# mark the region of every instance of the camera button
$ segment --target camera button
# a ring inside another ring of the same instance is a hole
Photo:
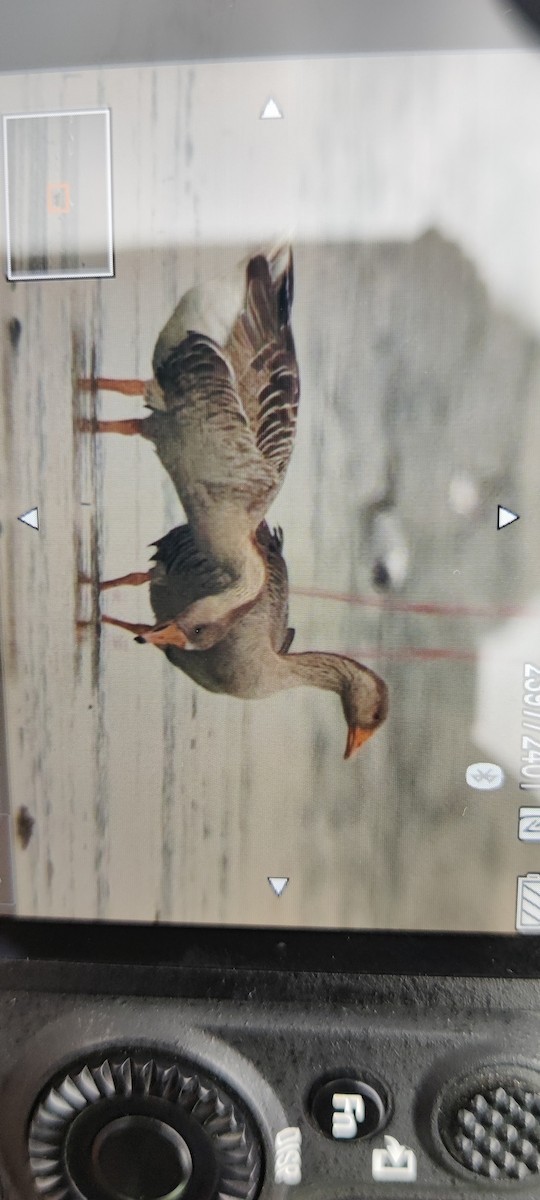
[[[327,1137],[335,1141],[350,1141],[363,1139],[376,1133],[386,1124],[389,1113],[388,1102],[383,1088],[351,1075],[339,1077],[316,1085],[311,1097],[310,1106],[311,1115],[320,1131]]]

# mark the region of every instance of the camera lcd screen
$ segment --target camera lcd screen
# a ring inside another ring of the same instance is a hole
[[[4,76],[0,84],[3,136],[1,332],[2,343],[0,602],[6,774],[0,819],[2,911],[28,917],[253,926],[538,934],[540,930],[540,222],[540,59],[533,51],[488,51],[180,64]]]

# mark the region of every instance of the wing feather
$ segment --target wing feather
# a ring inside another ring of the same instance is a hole
[[[204,527],[208,505],[230,502],[238,505],[248,512],[264,514],[277,488],[278,481],[271,462],[266,461],[259,447],[239,396],[226,353],[207,336],[189,330],[181,343],[173,348],[157,369],[156,376],[164,397],[165,412],[154,412],[148,420],[158,453],[176,488],[194,532],[199,536],[200,526]]]
[[[247,282],[245,307],[236,320],[226,347],[237,380],[239,397],[256,440],[257,447],[282,484],[294,443],[299,397],[299,376],[294,344],[290,323],[293,292],[293,273],[292,254],[289,250],[287,265],[275,282],[272,278],[270,263],[264,255],[256,255],[249,261],[246,272]]]
[[[202,596],[224,590],[231,580],[220,566],[200,552],[192,531],[188,523],[174,528],[154,543],[156,550],[152,558],[156,563],[151,582],[150,595],[153,610],[158,621],[173,619],[179,613]],[[285,653],[290,646],[295,632],[288,628],[288,573],[282,552],[283,536],[280,529],[271,531],[265,521],[257,528],[257,540],[265,556],[268,568],[266,590],[254,608],[266,607],[270,641],[275,651]],[[249,623],[251,619],[251,612],[242,619]]]

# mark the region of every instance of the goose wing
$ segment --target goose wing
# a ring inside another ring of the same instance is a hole
[[[157,385],[156,396],[146,401],[153,410],[147,424],[148,433],[179,494],[193,531],[208,551],[216,548],[204,537],[209,508],[229,502],[251,515],[250,527],[255,529],[281,485],[293,446],[299,395],[298,371],[290,323],[293,289],[292,255],[289,247],[279,247],[272,255],[256,254],[237,270],[230,289],[222,282],[218,290],[195,288],[186,294],[157,341],[152,362]],[[211,297],[213,305],[210,317],[220,300],[224,307],[223,324],[209,318],[208,305]],[[202,302],[208,291],[206,308]],[[230,313],[234,301],[235,316]]]
[[[231,583],[231,578],[221,565],[202,554],[188,523],[174,528],[154,543],[156,550],[152,558],[156,565],[152,573],[150,596],[152,607],[158,622],[170,620],[202,597],[225,589]]]
[[[282,552],[283,546],[283,531],[279,528],[271,530],[265,521],[257,529],[257,540],[264,550],[267,564],[267,577],[266,600],[268,612],[270,641],[274,650],[279,653],[286,653],[292,643],[295,631],[288,627],[288,605],[289,587],[287,566]]]
[[[147,421],[149,433],[156,446],[157,451],[176,488],[194,534],[207,551],[213,549],[212,528],[219,529],[219,509],[229,504],[248,515],[248,524],[255,529],[279,486],[279,479],[273,462],[265,458],[246,414],[227,355],[223,349],[207,335],[189,330],[180,343],[170,349],[166,357],[154,368],[164,403],[163,410],[153,412]]]
[[[291,247],[281,247],[272,255],[255,255],[249,260],[246,270],[246,295],[244,307],[235,321],[225,348],[236,377],[239,397],[254,435],[258,449],[275,474],[279,487],[283,481],[294,443],[299,397],[299,374],[290,322],[293,297],[293,265]],[[281,266],[285,254],[285,265]]]
[[[156,563],[151,580],[150,597],[153,610],[158,622],[170,620],[201,597],[222,591],[230,584],[230,578],[220,565],[201,553],[189,524],[185,524],[174,528],[154,543],[156,550],[151,559]],[[294,637],[294,630],[288,629],[288,574],[282,552],[283,538],[281,529],[271,531],[265,521],[257,529],[257,540],[264,553],[268,569],[264,603],[268,606],[269,632],[272,645],[277,652],[286,653]],[[243,619],[249,621],[249,614]]]

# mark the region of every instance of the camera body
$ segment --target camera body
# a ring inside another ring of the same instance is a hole
[[[350,935],[346,945],[332,934],[308,935],[237,934],[236,947],[218,932],[156,930],[155,961],[148,963],[147,930],[80,927],[67,931],[69,961],[60,962],[62,933],[38,923],[26,946],[34,953],[24,962],[4,961],[2,969],[2,1158],[5,1195],[31,1199],[28,1159],[35,1177],[58,1182],[62,1121],[69,1131],[95,1111],[109,1129],[117,1116],[168,1121],[163,1074],[180,1067],[187,1096],[181,1135],[192,1155],[186,1183],[195,1195],[213,1194],[209,1161],[222,1165],[224,1193],[284,1197],[293,1186],[297,1196],[370,1197],[382,1182],[420,1198],[427,1190],[439,1200],[505,1191],[513,1184],[485,1171],[493,1150],[493,1124],[498,1121],[499,1143],[510,1126],[524,1129],[517,1150],[526,1145],[525,1123],[538,1087],[538,980],[524,977],[535,961],[515,963],[516,977],[495,975],[501,940],[413,938],[407,952],[403,937]],[[248,1143],[247,1161],[224,1163],[218,1133],[231,1110]],[[79,1137],[61,1179],[65,1186],[89,1186],[80,1166],[85,1144]],[[115,1194],[113,1169],[104,1180],[93,1163],[90,1195]],[[146,1152],[154,1174],[163,1163],[164,1138],[158,1129]],[[479,1159],[467,1158],[467,1129],[474,1118]],[[535,1196],[534,1175],[518,1184],[519,1195]],[[119,1143],[113,1161],[124,1172],[127,1149]],[[458,959],[470,976],[445,973]],[[193,1079],[200,1089],[198,1116],[192,1097]],[[200,1145],[195,1135],[200,1120],[208,1140]],[[421,973],[402,970],[413,955]],[[181,1178],[177,1163],[167,1183]],[[368,955],[379,970],[365,971]],[[94,1095],[87,1084],[91,1074],[97,1084]]]

